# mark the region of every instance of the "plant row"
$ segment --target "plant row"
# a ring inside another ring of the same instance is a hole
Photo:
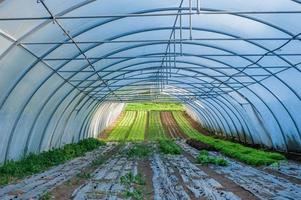
[[[125,109],[127,111],[149,111],[153,110],[162,111],[166,110],[173,111],[177,110],[181,111],[185,110],[184,109],[182,105],[183,104],[177,103],[128,103]]]
[[[123,118],[122,119],[112,131],[107,139],[107,140],[112,141],[116,141],[125,140],[128,134],[131,129],[133,123],[134,123],[136,115],[136,112],[134,111],[127,111],[129,112],[125,112],[125,114]]]
[[[138,111],[136,119],[132,127],[126,140],[133,141],[139,141],[144,140],[145,129],[147,120],[147,112],[145,111]]]
[[[167,136],[165,135],[165,131],[160,118],[160,112],[158,111],[150,111],[149,114],[149,121],[147,139],[150,140],[156,140],[167,139]]]
[[[68,144],[59,149],[52,150],[43,152],[39,154],[31,154],[18,161],[7,161],[4,165],[0,167],[0,185],[8,184],[9,183],[33,174],[38,173],[50,168],[50,167],[58,165],[77,157],[82,156],[87,152],[91,151],[97,148],[105,143],[93,138],[89,138],[81,141],[75,144]]]
[[[173,115],[176,121],[181,129],[188,137],[193,138],[213,146],[217,150],[230,157],[232,157],[241,161],[248,164],[257,166],[262,165],[268,165],[273,163],[277,163],[280,160],[284,160],[285,158],[284,156],[278,153],[272,152],[267,152],[262,150],[250,148],[237,143],[232,142],[214,138],[210,136],[206,136],[200,133],[192,127],[183,114],[183,112],[175,111],[174,110]]]

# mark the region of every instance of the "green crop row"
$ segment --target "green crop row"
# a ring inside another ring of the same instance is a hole
[[[135,120],[136,112],[134,111],[127,111],[129,112],[125,112],[125,114],[123,118],[112,131],[107,139],[109,141],[116,141],[125,140],[128,134],[131,129],[132,125]]]
[[[213,147],[229,157],[232,157],[241,161],[248,164],[257,166],[262,165],[267,165],[278,162],[280,160],[284,160],[285,158],[283,155],[278,153],[265,151],[244,146],[240,144],[215,138],[201,134],[196,130],[192,127],[185,117],[184,118],[183,112],[175,111],[174,110],[173,115],[176,121],[182,130],[188,137],[193,138],[213,146]]]
[[[156,140],[167,139],[167,136],[165,135],[165,131],[162,124],[160,117],[160,112],[158,111],[150,111],[149,118],[149,122],[147,138],[149,140]]]
[[[182,105],[183,104],[177,103],[128,103],[125,109],[127,111],[140,111],[138,110],[144,111],[148,111],[155,110],[159,111],[170,110],[170,111],[174,110],[178,110],[183,111],[184,109]]]
[[[88,138],[90,139],[85,139],[81,141],[76,144],[68,144],[59,149],[52,150],[38,154],[31,154],[18,161],[7,161],[4,165],[0,167],[0,185],[8,184],[9,183],[33,174],[41,172],[50,168],[50,167],[58,165],[77,157],[82,156],[87,152],[91,151],[97,148],[105,143],[93,138]]]
[[[147,112],[145,111],[138,111],[138,113],[135,121],[132,127],[126,140],[133,141],[139,141],[144,140],[145,129],[146,125]]]

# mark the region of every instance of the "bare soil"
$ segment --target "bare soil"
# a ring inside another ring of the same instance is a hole
[[[72,199],[72,194],[76,188],[77,189],[80,186],[86,183],[89,179],[89,177],[77,176],[76,176],[65,182],[63,184],[59,185],[55,188],[49,193],[52,199],[59,200],[67,200]],[[120,147],[120,145],[117,145],[115,148],[108,152],[104,155],[100,156],[103,161],[104,162],[114,155],[119,151]],[[82,168],[81,174],[90,174],[98,168],[99,168],[99,165],[89,165],[89,166],[83,169]]]
[[[258,198],[248,191],[244,189],[235,183],[224,176],[220,174],[217,173],[213,170],[207,166],[197,164],[199,165],[196,166],[206,173],[212,178],[219,181],[222,185],[223,186],[225,191],[229,191],[232,192],[244,200],[256,200],[260,198]],[[184,153],[185,157],[186,157],[192,162],[196,163],[196,159],[194,158],[189,154],[185,152]]]
[[[149,159],[138,160],[138,172],[141,173],[145,181],[145,184],[143,192],[143,196],[147,199],[153,199],[154,197],[153,184],[152,180],[153,174],[152,170],[150,166],[150,162]]]
[[[167,112],[165,111],[160,113],[161,121],[166,132],[170,138],[180,138],[187,139],[187,136],[183,133],[182,132],[180,128],[174,118],[171,112]]]

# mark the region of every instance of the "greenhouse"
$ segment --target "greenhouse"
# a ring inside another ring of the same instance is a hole
[[[154,199],[158,200],[209,199],[301,199],[301,1],[297,0],[226,0],[75,0],[71,1],[53,0],[0,0],[0,199]]]

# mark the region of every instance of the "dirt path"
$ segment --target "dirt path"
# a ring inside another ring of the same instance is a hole
[[[285,179],[278,176],[275,176],[264,171],[241,163],[229,158],[222,155],[216,152],[210,152],[211,155],[216,156],[220,156],[224,158],[228,162],[228,166],[223,167],[219,166],[208,166],[217,173],[229,179],[235,183],[251,193],[260,199],[300,199],[301,193],[301,186],[293,183]],[[182,142],[178,144],[180,144],[186,152],[195,158],[198,154],[198,151],[195,149]]]
[[[114,144],[110,143],[108,145],[100,147],[100,148],[91,152],[88,152],[85,156],[77,158],[68,162],[52,168],[42,173],[36,174],[19,182],[20,183],[12,184],[0,188],[0,199],[38,199],[42,194],[51,190],[57,186],[69,180],[73,177],[80,173],[83,169],[90,165],[100,154],[104,154],[108,152],[114,148]]]
[[[122,155],[118,154],[108,161],[103,165],[96,170],[94,172],[91,176],[90,181],[76,189],[71,197],[76,200],[97,199],[120,199],[125,198],[125,193],[127,192],[127,188],[121,183],[120,178],[131,172],[133,175],[137,175],[137,161],[129,159]],[[132,190],[135,188],[131,188],[128,190]]]
[[[161,121],[166,132],[170,138],[182,138],[187,139],[187,136],[181,132],[180,128],[176,122],[171,112],[164,111],[166,112],[160,112]]]
[[[220,183],[216,180],[207,175],[204,171],[200,170],[197,166],[188,160],[185,156],[181,155],[164,155],[156,154],[150,159],[152,160],[151,164],[154,174],[153,178],[155,195],[155,199],[180,199],[216,199],[221,200],[225,199],[232,200],[241,199],[231,192],[226,191]]]
[[[119,152],[121,145],[116,145],[114,148],[102,154],[89,166],[81,170],[81,172],[67,181],[56,187],[52,190],[51,190],[49,194],[53,199],[58,200],[64,200],[71,199],[73,193],[75,189],[79,187],[80,185],[85,184],[90,177],[90,174],[95,170],[102,164],[104,163],[110,158],[114,155]]]

